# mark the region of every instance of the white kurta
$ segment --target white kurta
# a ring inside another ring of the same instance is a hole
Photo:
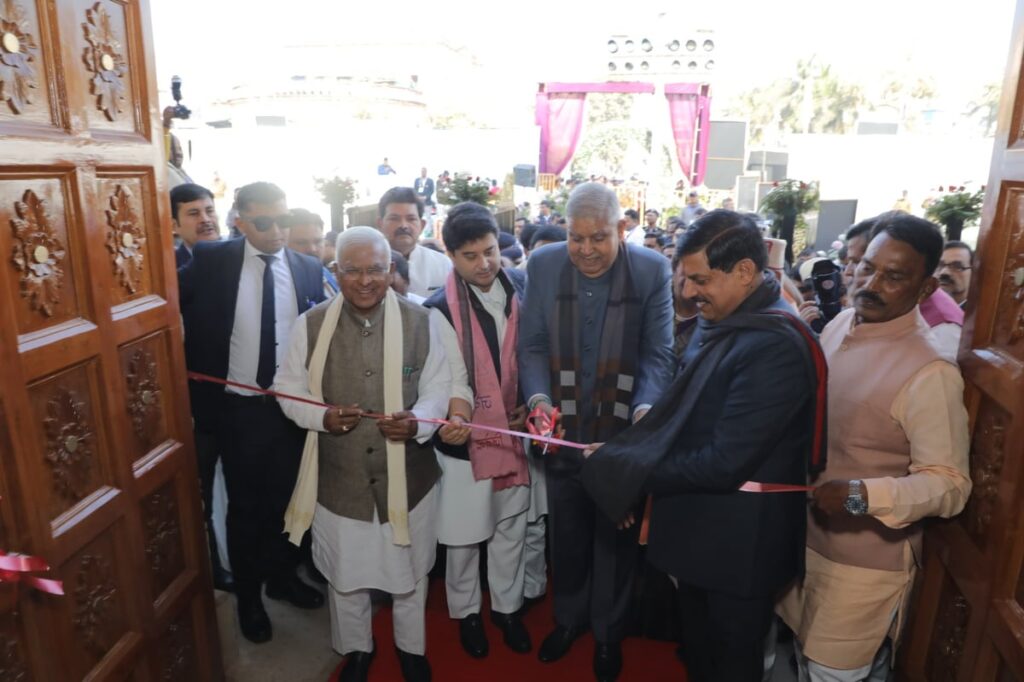
[[[373,522],[353,520],[333,514],[318,504],[312,527],[314,562],[335,589],[342,592],[373,588],[396,594],[409,593],[433,565],[436,542],[436,487],[409,512],[411,546],[399,546],[392,543],[391,523],[381,524],[375,515]],[[431,319],[429,351],[418,383],[418,400],[411,410],[418,418],[442,418],[446,416],[451,387],[450,373],[436,324]],[[292,331],[287,356],[275,379],[275,391],[310,398],[306,363],[308,352],[307,326],[305,314],[299,317]],[[302,428],[323,431],[324,408],[283,399],[280,404],[285,414]],[[426,443],[431,437],[437,425],[420,423],[416,437],[417,442]],[[355,393],[347,402],[359,402],[359,396]],[[341,324],[350,323],[343,314]]]
[[[451,261],[446,255],[425,247],[417,245],[412,251],[408,259],[409,269],[409,293],[427,298],[437,289],[444,286],[452,266]]]
[[[494,534],[496,525],[503,520],[526,511],[530,504],[530,486],[516,486],[495,492],[490,479],[478,481],[474,478],[471,462],[446,456],[438,452],[437,457],[443,471],[438,522],[438,542],[455,546],[474,544],[488,539]],[[453,327],[439,310],[431,309],[431,321],[437,326],[452,376],[452,397],[461,398],[474,405],[474,397],[468,382],[468,375],[459,340]],[[503,344],[507,323],[505,315],[506,292],[497,280],[486,294],[471,284],[474,293],[494,320],[499,347]]]

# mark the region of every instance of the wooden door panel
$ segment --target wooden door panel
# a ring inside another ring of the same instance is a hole
[[[16,328],[23,341],[28,341],[63,323],[80,318],[89,318],[80,300],[88,276],[80,272],[85,267],[79,250],[84,241],[84,235],[72,233],[68,226],[80,224],[74,201],[70,200],[73,171],[54,169],[48,178],[45,171],[6,168],[0,171],[0,221],[4,228],[0,247],[14,267],[8,268],[11,296],[8,303],[15,312]]]
[[[170,356],[169,340],[166,332],[159,332],[121,346],[119,352],[124,380],[127,412],[131,428],[131,448],[129,452],[133,465],[154,451],[166,449],[172,444],[166,411],[165,387],[171,386],[170,371],[167,360]]]
[[[127,139],[137,136],[149,140],[148,105],[140,86],[137,74],[138,67],[145,64],[139,42],[135,39],[139,18],[136,4],[109,0],[79,0],[75,4],[78,26],[71,44],[74,55],[83,67],[73,69],[74,77],[80,80],[75,89],[84,94],[87,125],[93,135],[100,138]]]
[[[143,199],[154,195],[153,183],[146,171],[133,174],[107,174],[99,171],[97,189],[103,210],[100,222],[104,234],[112,281],[110,293],[113,318],[118,319],[137,306],[137,301],[163,293],[155,284],[153,254],[161,246],[161,241],[150,237],[149,232],[158,222],[155,218],[155,208],[152,201],[147,202]]]
[[[54,16],[45,0],[0,0],[0,21],[14,38],[8,40],[1,60],[0,77],[0,134],[7,135],[27,134],[32,135],[64,131],[67,122],[66,97],[63,80],[55,77],[56,66],[60,63],[60,44],[54,39]]]
[[[0,678],[24,680],[216,680],[223,679],[191,430],[165,178],[146,0],[0,0],[0,368],[0,550],[36,554],[52,565],[51,577],[64,580],[65,597],[48,595],[0,582]]]

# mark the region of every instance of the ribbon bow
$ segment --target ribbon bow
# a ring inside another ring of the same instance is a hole
[[[49,594],[64,595],[62,581],[42,578],[28,574],[34,572],[50,571],[50,567],[39,557],[19,554],[8,554],[0,552],[0,582],[18,583],[22,582],[32,588]]]

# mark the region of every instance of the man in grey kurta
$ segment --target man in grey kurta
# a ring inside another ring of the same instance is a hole
[[[608,439],[642,417],[673,376],[671,284],[668,259],[656,252],[622,243],[624,225],[615,193],[600,184],[588,183],[575,188],[567,205],[569,242],[545,246],[531,254],[520,330],[519,357],[521,386],[531,408],[550,413],[554,406],[561,410],[566,439],[585,443]],[[597,510],[580,483],[581,452],[564,448],[546,457],[556,627],[540,647],[539,659],[546,662],[560,659],[583,629],[592,628],[597,644],[594,654],[594,670],[598,680],[615,680],[621,668],[620,642],[625,635],[625,621],[631,597],[638,527],[620,530]]]

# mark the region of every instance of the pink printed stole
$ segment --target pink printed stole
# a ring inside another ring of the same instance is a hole
[[[516,348],[519,313],[518,301],[513,291],[508,294],[512,296],[511,309],[500,351],[501,377],[500,383],[493,363],[491,353],[482,329],[469,301],[470,291],[468,286],[453,269],[449,275],[446,287],[446,298],[454,328],[462,350],[469,346],[472,358],[472,367],[465,351],[463,357],[471,376],[475,398],[473,422],[501,428],[509,428],[508,415],[517,407],[518,389],[518,370]],[[521,439],[505,435],[474,431],[471,435],[468,444],[471,464],[475,480],[491,479],[495,491],[518,485],[529,485],[529,473]],[[496,279],[492,286],[504,286]],[[465,329],[467,317],[470,329]]]

